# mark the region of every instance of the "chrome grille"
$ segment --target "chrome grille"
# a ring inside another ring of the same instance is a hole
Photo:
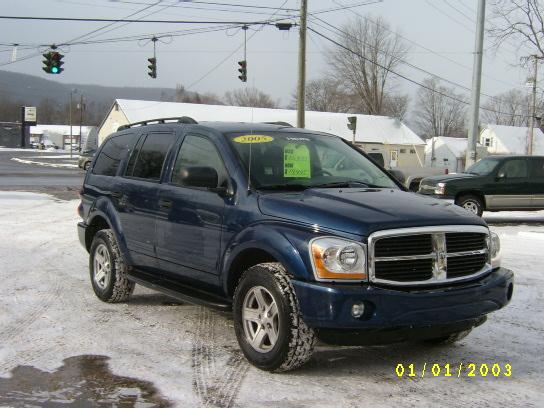
[[[438,227],[423,227],[381,231],[371,234],[368,241],[369,255],[369,276],[371,281],[395,285],[419,285],[443,283],[475,277],[484,274],[491,269],[488,249],[489,235],[488,228],[481,226],[442,226]]]

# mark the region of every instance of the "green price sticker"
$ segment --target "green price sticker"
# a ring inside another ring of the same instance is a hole
[[[311,178],[311,173],[310,152],[307,146],[303,144],[287,144],[284,148],[284,178]]]

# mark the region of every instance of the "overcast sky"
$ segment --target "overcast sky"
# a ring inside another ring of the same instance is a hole
[[[158,79],[150,79],[147,74],[147,58],[152,56],[152,44],[147,40],[116,43],[72,46],[64,49],[65,70],[60,76],[48,75],[42,71],[41,55],[11,63],[11,47],[0,45],[0,69],[30,74],[66,83],[86,83],[121,86],[175,87],[178,83],[198,92],[211,92],[221,95],[226,91],[241,87],[237,70],[237,61],[243,57],[243,48],[218,65],[243,43],[243,31],[238,28],[213,32],[166,38],[157,43]],[[411,48],[408,60],[412,64],[470,88],[471,82],[477,0],[384,0],[352,9],[319,14],[320,18],[338,27],[360,14],[383,17],[410,42]],[[218,0],[213,3],[241,4],[270,7],[259,9],[202,4],[211,1],[182,1],[166,0],[150,8],[157,0],[0,0],[0,15],[101,18],[122,18],[146,8],[144,12],[135,15],[131,18],[158,19],[232,21],[260,21],[273,15],[293,14],[293,11],[273,10],[277,7],[299,9],[299,0]],[[271,26],[247,31],[248,82],[287,104],[296,85],[297,69],[298,31],[283,32]],[[4,44],[19,43],[28,49],[18,49],[18,58],[44,51],[38,45],[67,42],[108,24],[103,22],[53,22],[0,20],[0,42]],[[491,46],[491,41],[486,39],[482,93],[493,95],[515,87],[526,89],[527,72],[514,66],[520,57],[531,52],[513,43],[505,44],[496,52]],[[126,25],[117,24],[85,37],[96,40],[145,34],[151,35],[171,31],[192,29],[214,25],[149,24],[134,23]],[[331,45],[311,32],[308,39],[307,74],[309,80],[330,73],[326,57]],[[355,0],[308,0],[310,12],[364,2]],[[404,65],[400,72],[420,82],[426,75]],[[402,90],[414,95],[418,87],[399,79],[398,83]],[[334,35],[315,25],[310,18],[309,25],[330,36]]]

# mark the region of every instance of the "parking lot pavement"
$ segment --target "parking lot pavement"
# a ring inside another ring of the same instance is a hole
[[[407,344],[390,346],[337,348],[320,346],[309,364],[300,370],[284,374],[265,373],[247,364],[237,347],[231,317],[205,308],[181,303],[139,287],[128,304],[108,304],[100,302],[92,292],[88,276],[88,258],[76,235],[76,200],[66,201],[40,194],[0,191],[0,368],[0,406],[44,405],[70,401],[78,403],[101,400],[126,406],[294,407],[489,406],[544,407],[542,352],[544,348],[544,255],[544,226],[492,226],[502,238],[503,265],[516,271],[516,287],[511,305],[489,316],[489,321],[455,346],[441,347]],[[452,376],[446,376],[446,364],[450,364]],[[495,377],[492,371],[494,365],[502,371]],[[413,363],[414,377],[409,375]]]

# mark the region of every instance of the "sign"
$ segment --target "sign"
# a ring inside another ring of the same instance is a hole
[[[23,120],[26,124],[30,125],[34,125],[37,123],[36,108],[37,107],[25,107],[27,106],[23,107],[24,111],[23,116]]]
[[[270,142],[274,140],[274,138],[270,136],[260,135],[242,135],[244,136],[239,136],[232,139],[234,142],[239,143],[249,144],[258,143],[263,143]]]
[[[310,152],[307,146],[303,144],[297,144],[291,143],[284,146],[284,178],[311,178],[311,173]]]

